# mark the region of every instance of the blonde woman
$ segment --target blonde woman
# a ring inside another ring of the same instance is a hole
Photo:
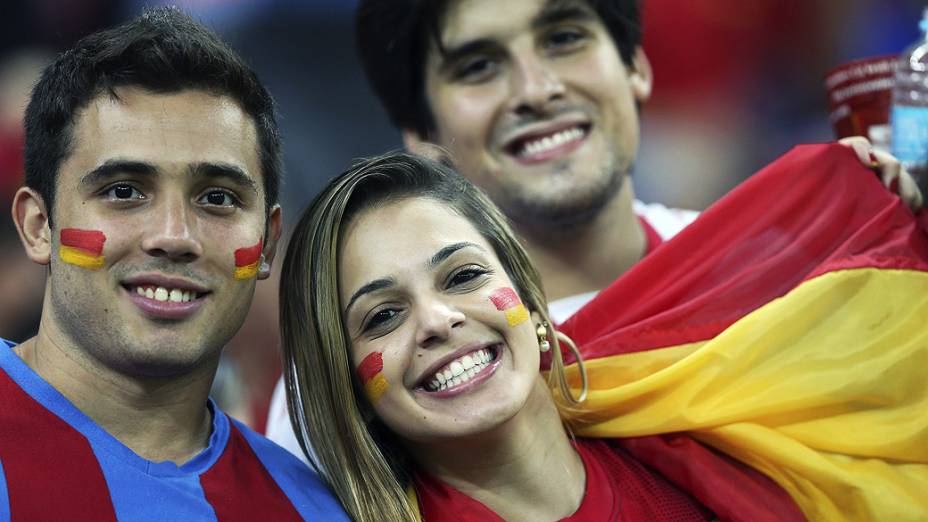
[[[295,229],[284,263],[281,288],[281,319],[288,401],[304,451],[312,444],[321,473],[355,520],[695,520],[786,520],[818,517],[812,489],[795,492],[777,472],[790,467],[767,469],[784,447],[765,439],[753,445],[736,441],[719,427],[758,421],[743,399],[728,397],[735,414],[722,406],[704,415],[699,403],[681,404],[673,393],[691,382],[703,387],[693,393],[710,401],[741,382],[719,380],[746,364],[782,380],[784,401],[795,401],[792,370],[776,366],[776,355],[789,350],[755,341],[727,361],[719,355],[727,346],[714,341],[674,351],[658,370],[662,378],[610,383],[599,365],[587,377],[576,349],[566,372],[560,337],[550,325],[539,277],[502,215],[479,190],[442,165],[404,154],[392,154],[360,163],[330,183],[307,210]],[[777,296],[760,290],[751,306],[765,312],[764,302]],[[900,487],[921,484],[923,469],[908,466],[905,473],[916,478]],[[610,288],[600,299],[620,309],[621,301]],[[850,153],[827,149],[814,163]],[[827,492],[829,483],[817,476],[806,481]],[[703,219],[711,223],[727,217],[710,210]],[[905,283],[916,290],[926,281],[916,278]],[[600,358],[604,343],[589,342]],[[684,431],[722,451],[709,450]],[[909,256],[915,265],[926,261],[916,253]],[[833,289],[819,288],[816,295],[832,295]],[[778,292],[795,283],[778,281]],[[809,344],[793,338],[797,351]],[[895,332],[895,325],[883,322],[886,332]],[[809,327],[818,342],[822,332]],[[695,322],[695,314],[678,320]],[[565,421],[581,436],[573,437]],[[625,384],[638,390],[630,396]]]

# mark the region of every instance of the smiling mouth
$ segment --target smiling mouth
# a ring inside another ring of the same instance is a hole
[[[579,143],[589,134],[590,126],[586,124],[580,124],[554,132],[540,135],[535,135],[515,140],[506,147],[508,152],[516,157],[524,159],[539,158],[558,153],[561,149],[568,149]]]
[[[178,288],[171,288],[147,284],[141,285],[128,285],[124,287],[131,293],[134,293],[146,299],[158,302],[163,302],[184,303],[193,301],[205,295],[206,294],[190,290],[186,290]]]
[[[438,392],[453,389],[468,382],[485,371],[498,356],[499,344],[490,347],[479,349],[455,359],[440,369],[427,380],[423,387],[427,392]]]

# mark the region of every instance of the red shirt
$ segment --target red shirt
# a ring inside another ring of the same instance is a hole
[[[574,444],[583,462],[586,473],[586,488],[582,502],[574,514],[561,520],[568,522],[593,521],[703,521],[713,519],[712,514],[692,498],[606,440],[578,439]],[[497,514],[478,501],[426,474],[416,476],[416,488],[422,520],[426,522],[447,521],[503,521]]]

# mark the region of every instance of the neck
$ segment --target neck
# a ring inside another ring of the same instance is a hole
[[[114,371],[92,360],[82,351],[72,346],[57,332],[50,332],[40,327],[38,335],[15,347],[15,352],[29,367],[61,393],[80,410],[115,438],[142,457],[153,462],[170,461],[180,465],[194,457],[208,445],[212,424],[206,403],[217,361],[181,378],[138,378]]]
[[[585,470],[581,459],[570,443],[548,388],[543,379],[539,375],[529,401],[516,416],[490,432],[467,438],[457,438],[447,443],[432,445],[418,445],[410,450],[419,466],[435,477],[482,503],[506,520],[535,520],[566,517],[574,513],[581,503],[585,489]]]
[[[646,235],[633,209],[634,192],[631,179],[626,176],[618,193],[591,222],[568,230],[527,230],[519,228],[529,255],[539,270],[549,301],[574,295],[603,289],[642,258],[646,250]]]

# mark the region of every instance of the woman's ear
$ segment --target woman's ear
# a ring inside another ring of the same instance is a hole
[[[12,208],[12,217],[27,255],[33,261],[42,265],[49,265],[52,248],[51,230],[44,200],[36,191],[28,187],[21,187],[14,196]]]
[[[537,326],[537,325],[542,323],[544,320],[542,316],[536,311],[531,311],[530,314],[531,320],[533,324]]]

